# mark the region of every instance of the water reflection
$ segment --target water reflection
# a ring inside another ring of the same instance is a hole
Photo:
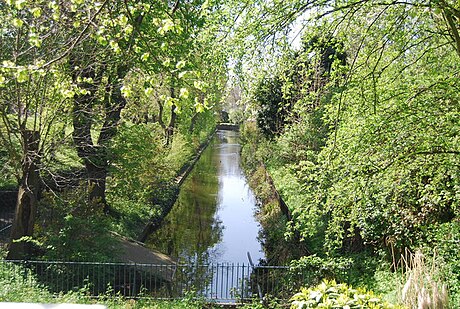
[[[204,264],[219,262],[248,263],[246,252],[250,252],[255,261],[263,257],[260,244],[257,240],[258,225],[254,218],[255,197],[249,188],[245,177],[240,167],[238,133],[229,131],[218,131],[212,142],[204,152],[185,182],[182,187],[177,201],[160,230],[150,236],[147,242],[152,246],[172,256],[185,263]]]

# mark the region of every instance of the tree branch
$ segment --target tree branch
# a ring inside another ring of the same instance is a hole
[[[83,29],[79,35],[67,50],[62,54],[56,58],[51,60],[43,65],[41,68],[45,68],[56,62],[61,60],[65,57],[70,54],[70,53],[81,40],[91,25],[94,20],[102,11],[102,10],[108,2],[110,0],[105,0],[99,9],[88,22],[84,29]]]

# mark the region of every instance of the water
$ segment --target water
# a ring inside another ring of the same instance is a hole
[[[165,219],[161,228],[150,236],[147,242],[150,245],[182,262],[203,264],[216,263],[248,263],[247,252],[251,254],[254,263],[263,258],[261,245],[257,239],[259,226],[254,216],[256,201],[253,193],[249,187],[245,176],[240,166],[240,146],[238,142],[238,133],[231,131],[218,131],[210,144],[203,154],[182,186],[178,199],[172,210]]]

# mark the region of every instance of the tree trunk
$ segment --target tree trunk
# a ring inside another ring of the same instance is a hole
[[[165,132],[166,138],[166,143],[168,146],[172,144],[173,134],[174,136],[174,131],[176,123],[177,115],[176,111],[176,107],[174,104],[171,106],[171,110],[170,121],[167,127]],[[170,92],[171,98],[175,98],[175,91],[174,86],[170,86]]]
[[[37,204],[39,197],[41,182],[38,165],[40,161],[39,150],[39,132],[35,131],[25,130],[22,135],[24,146],[23,145],[24,155],[22,166],[22,177],[19,188],[15,216],[12,227],[11,237],[7,259],[17,260],[27,258],[31,252],[31,247],[30,242],[20,241],[16,241],[23,237],[32,236],[37,208]]]
[[[195,127],[199,113],[196,113],[192,116],[189,128],[189,134],[191,134],[192,135],[195,128]]]
[[[102,71],[97,74],[94,69],[90,68],[81,71],[80,75],[84,77],[90,77],[98,83],[92,84],[87,82],[79,84],[79,87],[87,90],[86,94],[82,95],[76,95],[74,99],[73,124],[74,128],[73,135],[73,139],[77,149],[78,155],[84,162],[87,174],[89,202],[95,205],[99,205],[105,213],[110,213],[110,208],[106,200],[106,181],[108,173],[109,160],[107,152],[107,146],[110,141],[116,134],[121,115],[121,111],[126,106],[126,101],[121,92],[121,82],[127,73],[127,67],[121,66],[109,77],[107,86],[105,88],[105,94],[103,105],[105,114],[103,124],[97,141],[93,141],[91,134],[91,129],[93,126],[93,110],[95,105],[100,103],[96,97],[96,91],[99,85],[101,78]],[[78,75],[75,75],[74,80],[77,80]]]
[[[101,75],[103,71],[96,73],[95,67],[88,67],[77,72],[74,72],[73,77],[74,82],[81,88],[87,91],[85,94],[76,94],[74,98],[73,115],[73,140],[77,150],[78,155],[83,161],[86,169],[89,201],[90,204],[99,205],[105,210],[107,209],[105,195],[105,184],[107,159],[103,156],[103,149],[94,143],[91,134],[91,130],[93,123],[93,107],[97,104],[96,93],[98,87],[101,79]],[[92,79],[93,83],[85,81],[78,83],[78,77]]]
[[[176,107],[173,105],[171,108],[171,116],[169,124],[167,128],[166,129],[166,143],[167,145],[171,145],[172,144],[175,126],[176,121],[177,117],[175,110]]]
[[[107,172],[108,166],[108,162],[104,147],[98,146],[92,146],[92,153],[87,153],[84,162],[85,166],[87,175],[88,195],[89,202],[95,206],[99,205],[106,214],[109,211],[106,199],[106,193],[105,195],[106,185]]]

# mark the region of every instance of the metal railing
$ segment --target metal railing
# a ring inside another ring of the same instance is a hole
[[[24,271],[17,274],[33,284],[39,283],[47,287],[50,292],[55,293],[74,291],[80,291],[92,297],[105,296],[121,296],[129,298],[177,299],[186,297],[195,297],[218,302],[238,302],[269,295],[281,299],[288,299],[303,281],[303,274],[292,273],[288,267],[282,266],[252,266],[245,264],[223,264],[219,263],[206,265],[156,264],[112,263],[72,262],[38,261],[4,261],[0,262],[0,274],[4,268],[19,264]],[[35,276],[35,281],[25,278]]]

